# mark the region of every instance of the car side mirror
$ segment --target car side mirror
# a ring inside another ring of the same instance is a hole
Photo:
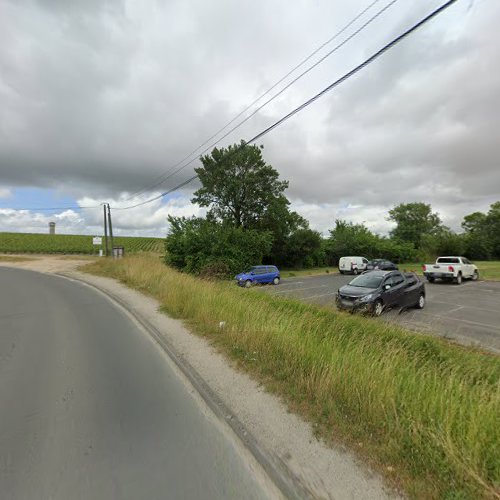
[[[386,284],[385,286],[384,284],[384,290],[388,290],[392,287],[391,286],[390,284]]]

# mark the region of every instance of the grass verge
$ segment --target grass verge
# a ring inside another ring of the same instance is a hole
[[[177,272],[163,265],[157,257],[132,256],[116,261],[103,259],[82,268],[86,272],[118,278],[126,284],[158,298],[164,311],[175,317],[185,319],[194,331],[207,337],[225,353],[263,382],[269,390],[282,396],[291,407],[313,423],[318,435],[326,440],[342,440],[385,474],[393,484],[403,487],[411,498],[499,498],[500,464],[500,359],[496,356],[449,344],[439,339],[423,336],[375,320],[350,315],[288,299],[274,297],[227,283],[207,282]],[[218,323],[226,320],[226,327],[221,330]]]
[[[481,279],[492,280],[500,281],[500,261],[479,261],[475,263],[479,270],[480,276]]]

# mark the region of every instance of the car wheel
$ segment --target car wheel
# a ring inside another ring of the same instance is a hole
[[[419,297],[419,299],[416,305],[416,308],[421,309],[423,309],[425,306],[425,301],[426,303],[425,297],[422,293]]]
[[[435,279],[431,277],[428,277],[427,279],[429,283],[434,283]]]
[[[280,279],[279,277],[275,277],[273,280],[273,284],[276,285],[278,285],[280,283]]]
[[[358,274],[358,270],[356,267],[353,271],[353,274],[356,275]]]
[[[250,288],[252,286],[252,282],[250,280],[246,280],[245,285],[246,288]]]
[[[477,270],[475,270],[473,274],[471,279],[473,280],[471,281],[477,281],[479,278],[479,274]]]
[[[339,271],[342,276],[344,273],[344,271],[343,270],[339,270]]]
[[[374,305],[373,308],[373,315],[377,317],[381,315],[383,311],[384,307],[384,305],[382,301],[381,300],[377,300]]]
[[[458,274],[455,281],[456,281],[456,284],[459,285],[462,283],[462,275],[463,274],[459,273]]]

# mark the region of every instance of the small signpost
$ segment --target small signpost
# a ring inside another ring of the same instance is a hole
[[[102,237],[98,236],[96,236],[92,238],[92,242],[93,246],[102,246]],[[103,251],[101,247],[99,250],[99,256],[102,257],[103,253]]]

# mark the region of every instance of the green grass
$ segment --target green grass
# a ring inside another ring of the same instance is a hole
[[[193,331],[208,338],[239,365],[264,383],[267,389],[281,396],[291,408],[313,423],[318,435],[328,442],[340,440],[349,445],[374,467],[383,472],[392,484],[404,488],[409,497],[458,499],[497,498],[500,478],[500,359],[493,355],[447,343],[439,339],[416,334],[372,319],[355,316],[285,298],[272,297],[257,290],[240,288],[231,283],[207,282],[175,271],[163,265],[158,258],[142,255],[115,261],[102,259],[83,268],[88,272],[113,277],[158,299],[164,311],[174,317],[184,319]],[[222,331],[218,326],[222,320],[227,324]]]
[[[500,261],[478,261],[473,263],[475,263],[479,270],[480,276],[481,279],[492,280],[500,280]]]
[[[99,247],[92,245],[92,236],[82,235],[68,235],[58,234],[54,235],[46,234],[22,233],[0,233],[0,253],[28,253],[51,254],[89,254],[98,253]],[[164,239],[158,238],[126,237],[114,237],[114,246],[123,246],[126,253],[143,251],[146,252],[156,252],[160,253],[164,251]]]
[[[500,261],[474,261],[474,264],[479,268],[480,279],[491,280],[500,280]],[[403,263],[397,265],[401,270],[414,271],[421,275],[423,274],[422,267],[423,263],[416,264],[414,263]],[[426,262],[427,264],[431,262]]]

